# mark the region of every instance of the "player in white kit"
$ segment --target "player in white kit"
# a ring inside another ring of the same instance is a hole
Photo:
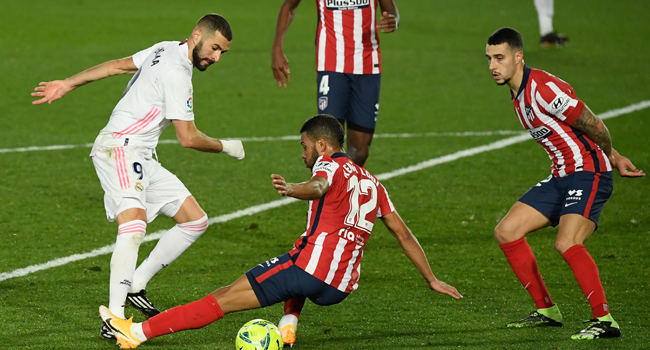
[[[242,143],[238,140],[227,141],[209,137],[198,130],[194,124],[192,76],[194,66],[201,71],[219,60],[222,54],[228,51],[232,40],[232,31],[224,16],[209,14],[201,17],[188,40],[160,42],[129,57],[106,62],[61,81],[41,82],[32,95],[41,98],[32,104],[51,103],[80,86],[110,76],[120,74],[134,74],[120,100],[111,115],[109,122],[96,139],[90,155],[105,193],[104,202],[108,220],[119,224],[115,247],[111,260],[109,309],[115,314],[124,317],[125,299],[149,317],[160,313],[146,297],[145,286],[154,275],[173,261],[206,231],[209,224],[207,215],[181,181],[158,162],[155,150],[162,131],[173,122],[177,137],[182,146],[205,152],[223,153],[241,160],[245,155]],[[139,246],[145,236],[147,223],[153,221],[159,213],[173,218],[178,224],[164,234],[146,260],[136,269]],[[112,331],[102,323],[101,335],[107,338],[114,338]]]
[[[538,16],[540,32],[540,47],[547,48],[553,46],[561,47],[569,41],[569,39],[566,35],[555,32],[553,28],[554,6],[554,0],[534,0],[534,3]]]

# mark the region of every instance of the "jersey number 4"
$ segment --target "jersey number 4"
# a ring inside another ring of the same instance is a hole
[[[319,85],[319,93],[322,93],[323,95],[327,95],[330,89],[329,84],[329,75],[323,75],[321,79],[321,81]]]
[[[356,227],[370,233],[375,223],[366,220],[366,216],[373,211],[374,211],[377,205],[377,189],[375,184],[369,179],[364,179],[358,180],[357,176],[353,175],[348,181],[348,192],[352,191],[350,197],[350,209],[346,217],[345,222],[347,225]]]

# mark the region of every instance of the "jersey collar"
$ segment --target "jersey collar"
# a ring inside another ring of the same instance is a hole
[[[337,153],[332,154],[331,158],[333,159],[342,157],[351,158],[345,153],[341,152],[337,152]]]
[[[520,87],[516,96],[513,96],[512,91],[510,91],[512,100],[516,100],[524,91],[527,85],[529,78],[531,70],[531,68],[526,65],[524,65],[524,73]]]
[[[184,58],[184,62],[190,66],[191,68],[193,65],[188,56],[189,56],[189,48],[187,43],[187,39],[179,44],[178,48]]]

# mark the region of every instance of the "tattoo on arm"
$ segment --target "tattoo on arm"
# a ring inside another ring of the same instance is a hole
[[[598,118],[585,104],[585,106],[580,116],[572,125],[572,127],[581,131],[585,134],[604,151],[607,156],[611,155],[612,147],[611,137],[607,128],[600,118]]]

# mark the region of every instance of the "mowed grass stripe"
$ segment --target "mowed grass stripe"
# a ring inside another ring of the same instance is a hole
[[[414,165],[402,168],[389,172],[376,175],[379,180],[385,180],[410,173],[478,154],[507,147],[531,139],[527,132],[515,136],[480,146],[471,148],[440,157],[431,159]],[[0,281],[22,276],[81,260],[111,253],[114,248],[114,243],[86,253],[78,254],[52,260],[45,263],[31,266],[0,274]],[[209,224],[221,223],[280,207],[299,200],[292,198],[281,199],[258,205],[209,219]],[[650,107],[650,99],[621,108],[608,111],[599,115],[603,119],[608,119],[632,113]],[[160,230],[145,236],[144,242],[159,240],[167,230]]]

